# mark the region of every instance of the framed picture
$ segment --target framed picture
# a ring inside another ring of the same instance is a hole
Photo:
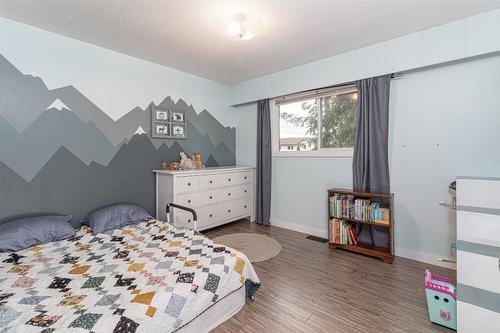
[[[154,112],[154,121],[161,122],[169,122],[169,111],[167,110],[156,109]]]
[[[178,137],[184,138],[186,133],[185,126],[186,125],[181,125],[173,124],[171,125],[171,129],[172,133],[171,134],[172,136],[177,138]]]
[[[185,115],[183,111],[172,111],[171,114],[171,122],[174,123],[185,123]]]
[[[170,134],[170,125],[168,124],[155,123],[153,131],[154,131],[154,137],[164,138],[172,136]]]
[[[166,109],[153,106],[151,108],[151,137],[158,139],[187,139],[186,117],[185,110],[179,109]]]

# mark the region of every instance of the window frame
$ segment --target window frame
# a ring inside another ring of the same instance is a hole
[[[309,99],[316,99],[337,94],[344,94],[358,91],[355,84],[345,85],[298,93],[279,97],[270,100],[271,125],[272,157],[326,157],[353,158],[354,148],[321,148],[321,125],[322,112],[318,112],[318,149],[309,151],[300,150],[298,151],[280,151],[280,125],[279,104],[289,103]]]

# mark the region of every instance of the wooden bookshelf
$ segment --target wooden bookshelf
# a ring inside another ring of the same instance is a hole
[[[387,246],[385,247],[376,246],[369,244],[359,242],[355,245],[332,243],[329,236],[329,248],[334,249],[342,249],[378,258],[382,260],[386,263],[392,263],[393,259],[393,230],[394,220],[393,203],[394,195],[391,193],[369,192],[360,192],[337,188],[333,188],[328,190],[327,210],[328,224],[330,219],[335,218],[356,224],[363,224],[384,228],[387,233]],[[350,195],[355,199],[359,198],[368,199],[373,202],[377,202],[388,207],[389,209],[389,223],[380,223],[369,221],[359,220],[350,218],[334,216],[330,215],[330,197],[337,195]]]

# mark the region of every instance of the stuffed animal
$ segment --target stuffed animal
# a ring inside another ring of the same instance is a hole
[[[172,162],[168,164],[167,167],[168,170],[180,170],[180,167],[179,162]]]
[[[194,161],[192,159],[188,158],[186,154],[183,152],[180,153],[181,159],[179,163],[182,170],[187,170],[196,169],[196,165]]]
[[[195,164],[197,169],[204,169],[205,167],[202,160],[201,159],[201,154],[199,152],[195,152],[194,154],[193,152],[192,158]]]

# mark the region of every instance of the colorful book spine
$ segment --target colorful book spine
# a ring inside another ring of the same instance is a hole
[[[329,239],[330,243],[342,244],[353,245],[357,245],[357,237],[356,232],[354,226],[350,223],[340,219],[333,218],[329,220]]]

